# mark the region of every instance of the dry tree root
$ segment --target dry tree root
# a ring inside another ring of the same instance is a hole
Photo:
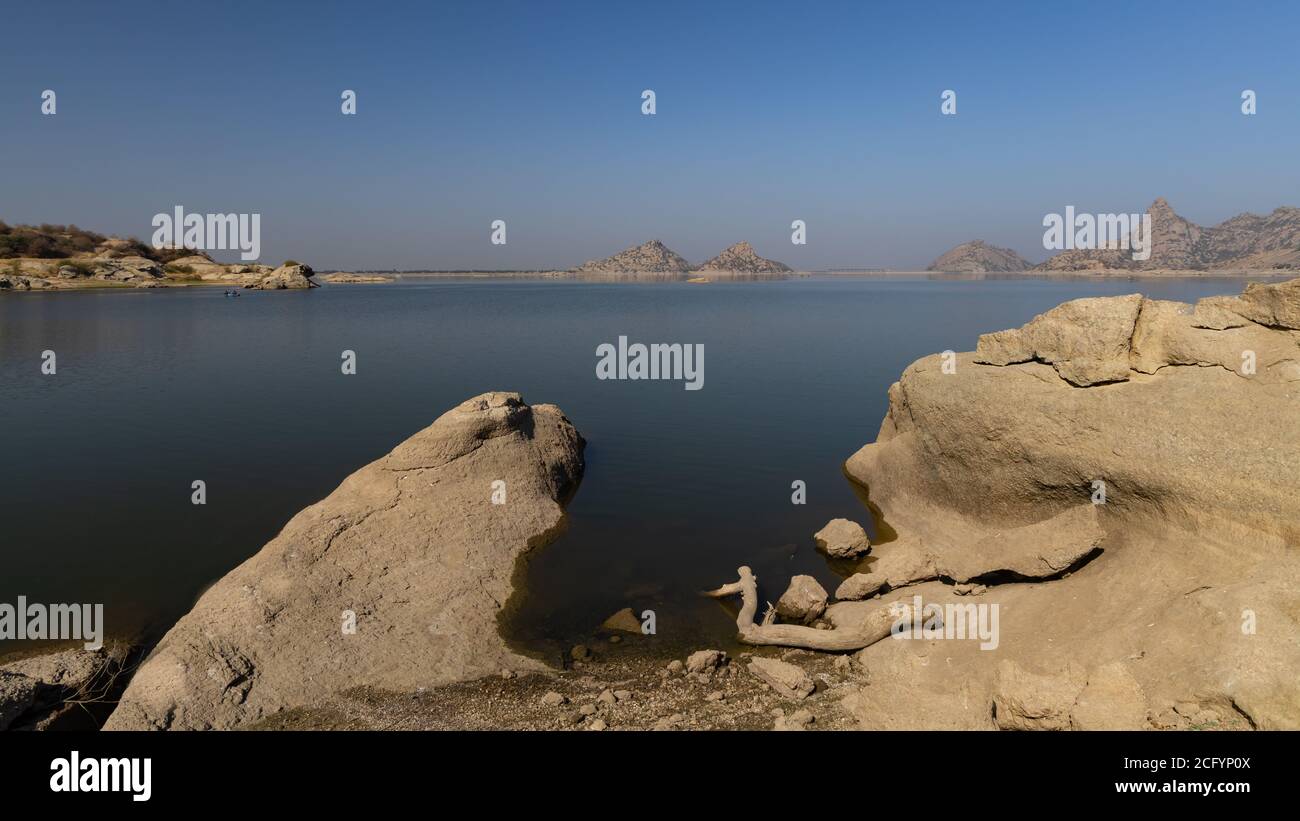
[[[736,619],[740,642],[747,644],[794,647],[822,651],[849,651],[861,649],[888,636],[894,623],[904,618],[910,624],[910,606],[903,604],[885,606],[870,615],[852,629],[820,630],[812,627],[773,623],[774,612],[770,606],[760,625],[753,622],[758,606],[756,578],[748,566],[738,568],[739,580],[701,594],[713,598],[723,598],[737,594],[742,595],[742,606]]]

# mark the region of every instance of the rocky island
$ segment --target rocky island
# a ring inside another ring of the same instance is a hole
[[[1019,272],[1027,270],[1033,266],[1013,250],[989,245],[981,240],[974,240],[955,247],[937,258],[927,269],[928,271],[962,273],[1003,272]]]
[[[604,259],[592,260],[569,272],[578,276],[608,276],[646,280],[672,280],[730,278],[763,278],[789,274],[793,270],[782,263],[760,257],[748,242],[740,241],[698,266],[694,266],[680,255],[668,248],[660,240],[652,240]]]

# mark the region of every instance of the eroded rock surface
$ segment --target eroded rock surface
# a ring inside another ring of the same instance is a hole
[[[955,372],[945,373],[938,355],[914,362],[890,390],[890,408],[877,440],[848,459],[846,473],[865,488],[899,538],[874,548],[874,562],[842,584],[838,598],[860,598],[886,591],[881,603],[921,594],[928,601],[957,600],[951,581],[1002,565],[1016,574],[989,579],[977,603],[1000,606],[1000,644],[991,652],[970,641],[881,641],[861,652],[873,683],[845,703],[865,726],[989,727],[1000,662],[1011,661],[1035,675],[1076,664],[1086,672],[1066,715],[1071,728],[1134,726],[1142,710],[1169,726],[1216,714],[1212,727],[1300,728],[1300,515],[1300,371],[1300,335],[1294,327],[1300,280],[1251,287],[1240,297],[1209,298],[1193,306],[1129,296],[1070,302],[1013,331],[983,337],[978,354],[959,354]],[[1188,718],[1172,708],[1185,702],[1211,706]],[[848,620],[855,611],[833,603],[826,618]],[[1055,712],[1043,722],[1058,726],[1066,721]],[[893,688],[891,674],[909,678]]]
[[[138,671],[106,726],[110,729],[230,728],[358,686],[403,691],[512,671],[539,669],[542,663],[510,651],[497,632],[497,615],[510,595],[516,558],[549,538],[562,523],[562,502],[578,483],[583,467],[583,439],[556,406],[525,404],[517,393],[488,393],[462,403],[380,459],[350,475],[330,496],[297,514],[274,540],[215,584],[167,634]],[[507,503],[492,504],[493,481],[507,482]]]

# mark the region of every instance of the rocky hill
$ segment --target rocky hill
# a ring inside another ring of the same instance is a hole
[[[1162,196],[1156,199],[1146,211],[1151,216],[1152,252],[1148,260],[1133,260],[1131,250],[1072,250],[1061,252],[1040,265],[1039,269],[1054,271],[1089,270],[1197,270],[1242,269],[1256,270],[1300,268],[1300,208],[1280,207],[1267,216],[1245,213],[1212,227],[1202,227],[1178,215]]]
[[[1028,270],[1032,265],[1013,250],[990,245],[981,240],[975,240],[957,246],[937,258],[927,269],[927,271],[965,273],[996,272],[1016,272]]]
[[[608,258],[590,261],[573,270],[582,273],[658,273],[685,274],[691,270],[690,264],[682,257],[668,248],[660,240],[653,240],[630,248]]]
[[[10,226],[0,221],[0,291],[67,290],[113,287],[151,288],[203,284],[218,284],[265,290],[305,289],[317,287],[311,267],[289,260],[278,268],[264,264],[215,262],[206,253],[186,248],[155,248],[137,239],[103,235],[70,225]]]
[[[715,271],[750,274],[765,274],[791,272],[791,268],[785,264],[759,256],[748,242],[742,241],[731,246],[698,267],[702,271]]]
[[[81,257],[104,258],[140,257],[164,264],[195,253],[185,248],[155,248],[137,239],[104,235],[82,229],[75,225],[9,225],[0,220],[0,260],[17,259],[64,259]]]

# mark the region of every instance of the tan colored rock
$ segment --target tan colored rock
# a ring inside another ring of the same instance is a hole
[[[1072,728],[1080,730],[1127,730],[1144,729],[1147,725],[1148,708],[1142,688],[1123,662],[1113,662],[1095,669],[1089,673],[1086,685],[1077,697],[1070,714]]]
[[[1029,672],[1013,661],[1007,660],[999,664],[993,699],[994,721],[1000,730],[1063,730],[1071,728],[1071,711],[1085,683],[1080,671],[1072,669],[1052,674],[1038,674]]]
[[[510,594],[517,557],[551,539],[563,517],[562,504],[581,476],[583,440],[556,406],[528,406],[514,393],[487,393],[462,403],[383,457],[349,476],[332,494],[296,515],[273,541],[206,591],[192,610],[169,631],[135,675],[106,727],[113,729],[231,728],[359,686],[405,691],[492,675],[503,668],[521,671],[545,669],[541,663],[511,651],[497,632],[497,617]],[[510,483],[509,505],[491,504],[490,482],[503,477]],[[340,629],[355,613],[355,633]]]
[[[250,290],[271,290],[304,289],[320,287],[310,279],[314,272],[310,267],[302,264],[293,264],[280,266],[254,283],[246,286]]]
[[[1060,670],[1072,663],[1093,671],[1122,658],[1150,705],[1171,704],[1194,692],[1206,703],[1233,705],[1234,719],[1261,728],[1300,728],[1300,691],[1293,672],[1300,664],[1300,514],[1294,479],[1300,472],[1300,374],[1292,372],[1300,355],[1300,334],[1282,327],[1224,320],[1222,300],[1195,308],[1147,300],[1138,304],[1127,379],[1105,385],[1075,386],[1052,366],[1036,361],[993,367],[959,353],[956,373],[944,373],[942,357],[928,357],[912,364],[890,390],[890,407],[877,439],[852,456],[844,466],[899,537],[874,549],[874,558],[885,561],[894,545],[919,545],[935,559],[935,570],[953,572],[1010,563],[997,555],[1010,533],[1042,530],[1043,546],[1052,547],[1061,516],[1093,514],[1103,537],[1087,562],[1034,585],[993,578],[979,602],[1001,605],[1001,641],[996,653],[985,653],[965,642],[945,642],[941,662],[916,667],[910,685],[938,695],[957,692],[952,670],[960,669],[963,686],[991,688],[997,660],[1012,660],[1026,670]],[[898,694],[872,684],[871,708],[889,710],[915,727],[940,726]],[[1074,523],[1065,554],[1016,553],[1046,568],[1059,568],[1095,536],[1094,525]],[[1075,313],[1076,329],[1059,328],[1059,339],[1086,334],[1095,316],[1114,315],[1113,305]],[[1258,372],[1252,376],[1233,369],[1245,347],[1257,353]],[[852,591],[861,596],[872,590],[870,566]],[[916,592],[943,591],[940,582],[921,580]],[[884,647],[905,642],[880,642],[865,653],[897,652]]]
[[[685,663],[686,672],[692,674],[709,673],[716,669],[725,662],[726,654],[722,651],[709,649],[694,652],[687,659]]]
[[[858,523],[842,518],[832,520],[814,535],[814,540],[818,548],[835,558],[855,558],[870,551],[871,545],[865,530]]]
[[[631,607],[625,607],[609,617],[602,623],[601,628],[610,631],[618,631],[637,634],[641,634],[641,623]]]
[[[827,604],[827,592],[813,577],[805,575],[797,575],[792,578],[788,587],[776,604],[777,614],[786,619],[806,624],[813,622],[825,611]]]
[[[1061,376],[1073,385],[1086,386],[1128,379],[1130,344],[1143,298],[1137,294],[1127,296],[1078,299],[1063,304],[1037,317],[1022,328],[982,335],[977,346],[975,361],[982,364],[1003,365],[1035,361],[1053,365]]]
[[[755,656],[748,664],[749,671],[759,679],[770,686],[781,697],[792,700],[802,700],[815,691],[815,684],[811,677],[802,669],[790,663],[776,659]]]

